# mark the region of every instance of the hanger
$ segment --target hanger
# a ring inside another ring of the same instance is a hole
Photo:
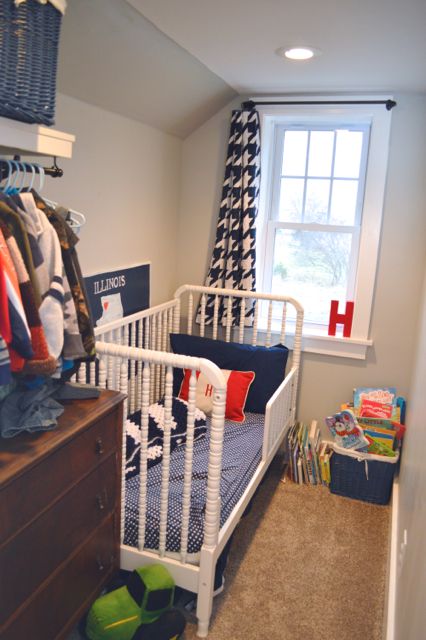
[[[72,209],[68,209],[68,214],[66,220],[71,228],[77,233],[78,233],[82,226],[84,226],[86,222],[86,217],[84,214]],[[47,205],[55,209],[55,208],[59,206],[57,202],[44,198],[43,199]]]

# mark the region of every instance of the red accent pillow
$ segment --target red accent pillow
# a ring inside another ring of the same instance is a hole
[[[227,390],[225,414],[225,418],[232,421],[241,423],[245,421],[244,409],[250,386],[255,378],[255,373],[251,371],[243,371],[221,370],[227,381]],[[196,407],[208,415],[211,415],[213,404],[213,394],[214,388],[203,373],[196,372],[197,379],[196,392]],[[179,398],[187,401],[189,392],[189,381],[192,370],[184,369],[184,376],[179,393]]]

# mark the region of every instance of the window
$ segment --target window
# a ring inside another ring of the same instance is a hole
[[[375,280],[385,184],[390,116],[384,105],[351,105],[337,106],[309,105],[301,107],[279,106],[259,108],[262,120],[262,171],[261,200],[258,231],[258,281],[265,291],[293,296],[302,302],[305,309],[305,350],[364,359],[367,346],[372,343],[368,336]],[[351,339],[328,337],[330,305],[332,299],[339,300],[339,312],[344,313],[346,301],[355,301]]]

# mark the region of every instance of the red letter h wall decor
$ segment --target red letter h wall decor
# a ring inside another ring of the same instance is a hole
[[[343,324],[343,337],[349,338],[351,334],[354,306],[354,302],[350,301],[346,302],[345,314],[338,313],[338,308],[339,302],[336,300],[331,300],[330,315],[328,331],[328,335],[332,336],[336,336],[336,324]]]

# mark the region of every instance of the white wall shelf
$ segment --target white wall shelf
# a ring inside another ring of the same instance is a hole
[[[75,139],[74,135],[55,130],[44,126],[28,124],[5,118],[0,118],[0,155],[11,155],[15,154],[24,155],[32,155],[55,156],[61,158],[72,158],[72,149]]]

